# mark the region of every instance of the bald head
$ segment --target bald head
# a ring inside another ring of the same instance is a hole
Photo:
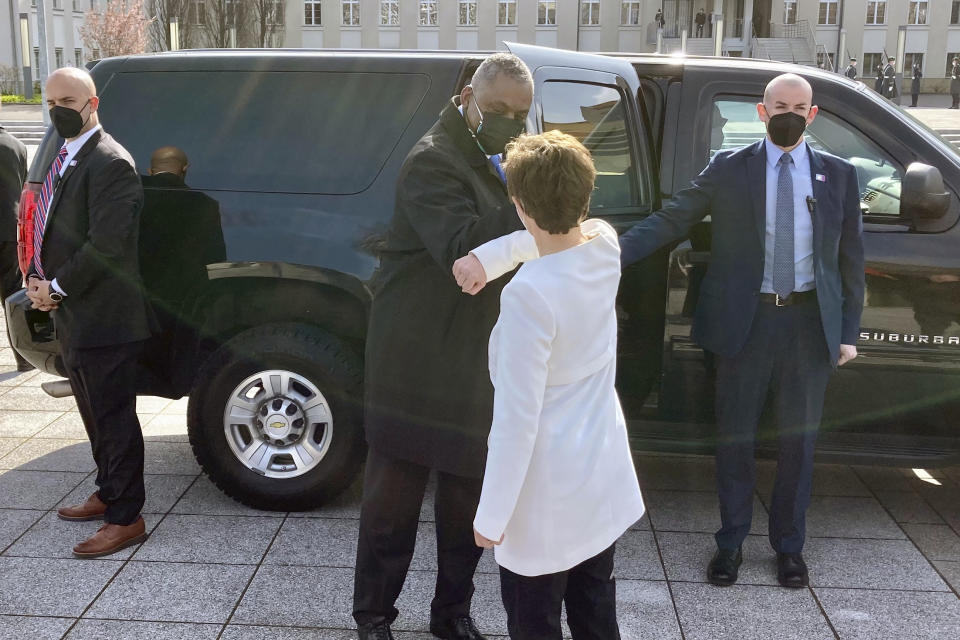
[[[811,86],[807,80],[797,74],[787,73],[776,77],[767,84],[764,93],[764,103],[770,105],[774,104],[779,98],[804,98],[808,107],[812,102],[813,91]]]
[[[188,166],[188,159],[184,151],[178,147],[170,146],[165,146],[155,150],[151,156],[150,174],[153,175],[160,173],[171,173],[184,177]]]
[[[79,132],[67,138],[68,140],[77,138],[99,124],[97,112],[99,100],[96,94],[96,87],[90,75],[86,70],[73,67],[65,67],[56,70],[48,76],[46,87],[46,99],[48,108],[53,109],[57,107],[72,109],[80,114],[83,124]],[[55,125],[58,120],[54,119]]]

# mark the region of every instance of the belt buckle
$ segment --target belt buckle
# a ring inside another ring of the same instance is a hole
[[[781,298],[780,294],[775,294],[775,305],[778,307],[783,307],[788,306],[787,300],[789,299],[789,295],[785,298]]]

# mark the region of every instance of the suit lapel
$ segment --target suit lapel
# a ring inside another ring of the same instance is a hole
[[[818,152],[811,148],[808,143],[807,150],[810,166],[810,173],[813,195],[816,202],[811,217],[813,232],[813,238],[815,253],[821,244],[822,234],[822,207],[827,205],[828,190],[826,179],[825,166],[822,158]],[[817,178],[822,175],[823,180]]]
[[[78,165],[83,159],[99,142],[102,136],[102,130],[99,130],[91,136],[72,159],[64,172],[62,178],[57,182],[54,194],[53,199],[47,212],[48,226],[52,220],[52,215],[55,210],[66,183],[75,171]]]
[[[756,229],[761,248],[765,247],[766,221],[766,154],[764,141],[762,140],[756,144],[752,154],[747,159],[747,173],[750,190]]]

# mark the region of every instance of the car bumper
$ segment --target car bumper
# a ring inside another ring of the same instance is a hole
[[[8,324],[11,346],[29,362],[41,371],[65,377],[66,373],[60,354],[60,348],[56,333],[54,320],[50,313],[33,309],[24,289],[9,296],[5,302],[5,316]]]

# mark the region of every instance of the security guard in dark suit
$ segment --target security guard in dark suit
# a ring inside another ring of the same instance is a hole
[[[950,73],[950,91],[952,98],[952,103],[950,109],[960,109],[960,57],[953,57]]]
[[[776,480],[769,511],[769,541],[777,554],[779,583],[788,588],[808,585],[808,571],[801,554],[805,538],[805,513],[810,501],[814,449],[828,378],[835,367],[855,358],[865,284],[858,174],[850,163],[807,146],[801,134],[817,114],[809,83],[799,75],[783,74],[769,83],[758,111],[769,132],[764,140],[740,149],[718,152],[689,188],[679,191],[665,208],[645,219],[621,237],[621,259],[625,266],[684,236],[707,215],[711,216],[711,260],[702,282],[693,322],[693,338],[716,359],[717,476],[722,526],[715,535],[718,550],[707,570],[709,582],[726,586],[735,583],[742,558],[741,545],[750,531],[755,480],[754,439],[760,416],[770,396],[778,428],[779,454]]]
[[[104,520],[104,524],[93,536],[73,547],[75,557],[90,558],[108,555],[146,539],[144,519],[139,515],[145,500],[143,473],[144,445],[136,408],[136,365],[143,341],[151,335],[154,325],[143,296],[138,266],[137,244],[140,209],[143,201],[142,188],[130,154],[100,127],[97,112],[99,101],[93,81],[85,70],[66,66],[49,75],[46,92],[52,123],[65,141],[44,173],[45,177],[34,221],[33,252],[26,291],[35,308],[53,312],[65,366],[97,465],[96,491],[82,504],[58,508],[58,516],[65,520]]]
[[[895,57],[888,57],[887,65],[883,67],[882,75],[883,79],[881,89],[881,95],[890,100],[895,100],[899,95],[896,83],[896,71],[894,65]]]

